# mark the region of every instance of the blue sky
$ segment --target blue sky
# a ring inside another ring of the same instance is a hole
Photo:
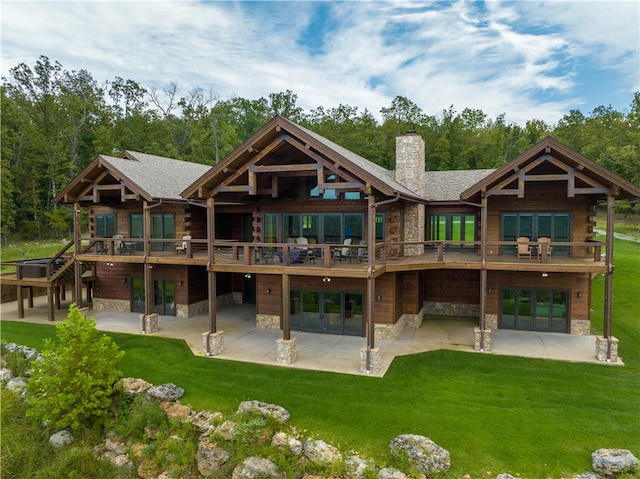
[[[457,1],[435,2],[404,1],[296,2],[274,1],[245,2],[145,1],[2,1],[1,6],[1,72],[7,78],[10,68],[22,62],[32,66],[41,54],[60,62],[66,70],[87,69],[100,84],[117,76],[162,90],[172,81],[179,83],[183,97],[196,86],[221,99],[237,96],[253,99],[289,89],[298,95],[298,105],[308,111],[321,106],[329,108],[344,104],[378,115],[397,95],[408,97],[428,114],[436,115],[453,105],[454,109],[477,108],[493,118],[504,112],[507,121],[520,123],[537,118],[553,125],[573,108],[587,114],[601,104],[625,112],[640,87],[640,1]]]

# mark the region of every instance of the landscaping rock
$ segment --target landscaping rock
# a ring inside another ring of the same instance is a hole
[[[350,479],[366,479],[368,472],[374,470],[375,466],[371,460],[367,460],[354,455],[346,457],[345,464],[347,472],[347,477]]]
[[[172,383],[169,383],[149,388],[146,393],[145,398],[148,400],[153,400],[161,402],[164,401],[175,401],[179,399],[183,396],[185,391],[181,388]]]
[[[153,385],[145,380],[137,378],[128,377],[124,378],[120,381],[120,385],[125,393],[132,397],[135,397],[146,393]]]
[[[13,374],[11,370],[7,368],[3,368],[1,369],[0,370],[0,381],[4,382],[9,380],[13,378]]]
[[[598,473],[605,476],[614,476],[623,473],[627,473],[631,474],[637,470],[640,462],[629,450],[623,449],[598,449],[592,453],[592,468]]]
[[[251,456],[245,459],[242,464],[235,467],[232,475],[232,479],[279,479],[284,477],[284,473],[269,459]]]
[[[209,441],[207,437],[199,442],[196,456],[198,469],[201,475],[207,476],[215,472],[229,460],[229,453],[224,449]]]
[[[293,436],[288,435],[283,432],[279,432],[273,435],[271,446],[275,446],[284,451],[287,450],[295,455],[299,456],[302,452],[302,442]]]
[[[574,476],[570,479],[603,479],[603,477],[596,473],[591,471],[588,471]]]
[[[160,408],[164,411],[168,418],[181,421],[186,420],[192,412],[191,408],[189,406],[183,405],[174,402],[164,401],[160,403]]]
[[[20,377],[11,378],[7,383],[5,387],[9,390],[20,396],[26,396],[26,390],[27,382],[24,378]]]
[[[62,448],[74,441],[73,435],[67,430],[62,430],[50,436],[49,442],[53,447],[58,448]]]
[[[333,463],[342,459],[342,455],[336,447],[328,444],[321,440],[306,440],[303,446],[304,455],[313,462],[325,465]]]
[[[214,429],[214,423],[217,422],[223,418],[222,413],[218,412],[213,413],[208,411],[201,411],[190,414],[188,421],[192,423],[198,432],[203,434],[207,434],[211,433]]]
[[[248,413],[249,414],[258,414],[264,417],[271,417],[281,424],[286,423],[290,418],[290,414],[284,407],[253,400],[255,401],[245,401],[240,404],[237,411],[238,414]]]
[[[412,465],[419,471],[428,476],[432,476],[438,473],[448,470],[450,467],[450,453],[436,444],[427,437],[418,435],[406,434],[396,437],[391,441],[390,446],[392,455],[397,456],[404,452]]]
[[[496,479],[520,479],[516,476],[514,476],[508,473],[502,473],[498,475],[497,474]]]
[[[391,467],[387,467],[380,470],[378,474],[378,479],[408,479],[408,476],[403,472],[397,469]]]
[[[219,435],[224,439],[228,441],[232,440],[235,435],[236,431],[236,422],[232,420],[227,420],[222,424],[215,429],[215,433]]]

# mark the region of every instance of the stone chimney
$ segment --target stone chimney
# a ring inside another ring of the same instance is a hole
[[[423,138],[411,130],[405,135],[396,137],[396,180],[419,196],[425,196],[425,144]]]
[[[423,138],[413,132],[408,132],[407,135],[396,137],[396,181],[421,197],[425,197],[425,144]],[[403,224],[403,236],[401,241],[409,242],[413,241],[420,242],[425,241],[425,205],[421,203],[413,203],[407,202],[404,207]],[[404,249],[404,255],[409,256],[424,254],[424,245],[406,245]]]

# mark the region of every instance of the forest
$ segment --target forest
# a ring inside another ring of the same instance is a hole
[[[223,99],[199,87],[185,92],[177,81],[161,89],[116,76],[101,86],[86,69],[68,71],[58,62],[41,55],[33,66],[21,63],[11,68],[9,76],[1,79],[1,233],[3,238],[38,239],[69,236],[72,211],[51,201],[71,179],[99,154],[116,156],[125,149],[211,165],[217,163],[275,115],[281,115],[389,169],[394,169],[395,137],[413,129],[424,138],[426,145],[425,168],[431,170],[497,168],[547,135],[554,137],[635,184],[640,184],[640,91],[633,94],[627,111],[616,111],[610,106],[600,106],[586,114],[577,109],[569,111],[552,126],[534,118],[522,125],[507,122],[505,113],[491,119],[482,110],[466,108],[459,111],[452,105],[436,115],[428,115],[408,98],[399,95],[377,115],[349,104],[328,108],[321,106],[307,112],[297,105],[297,94],[291,90],[269,94],[267,98],[249,99],[238,97]]]

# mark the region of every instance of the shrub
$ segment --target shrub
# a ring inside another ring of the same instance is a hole
[[[28,386],[28,405],[27,414],[38,419],[50,421],[55,427],[78,429],[85,423],[90,424],[104,418],[108,413],[115,382],[122,375],[117,369],[117,364],[124,354],[110,338],[96,330],[94,318],[85,318],[76,305],[72,303],[66,320],[56,326],[57,341],[47,339],[42,354],[43,360],[32,363],[32,376]]]

